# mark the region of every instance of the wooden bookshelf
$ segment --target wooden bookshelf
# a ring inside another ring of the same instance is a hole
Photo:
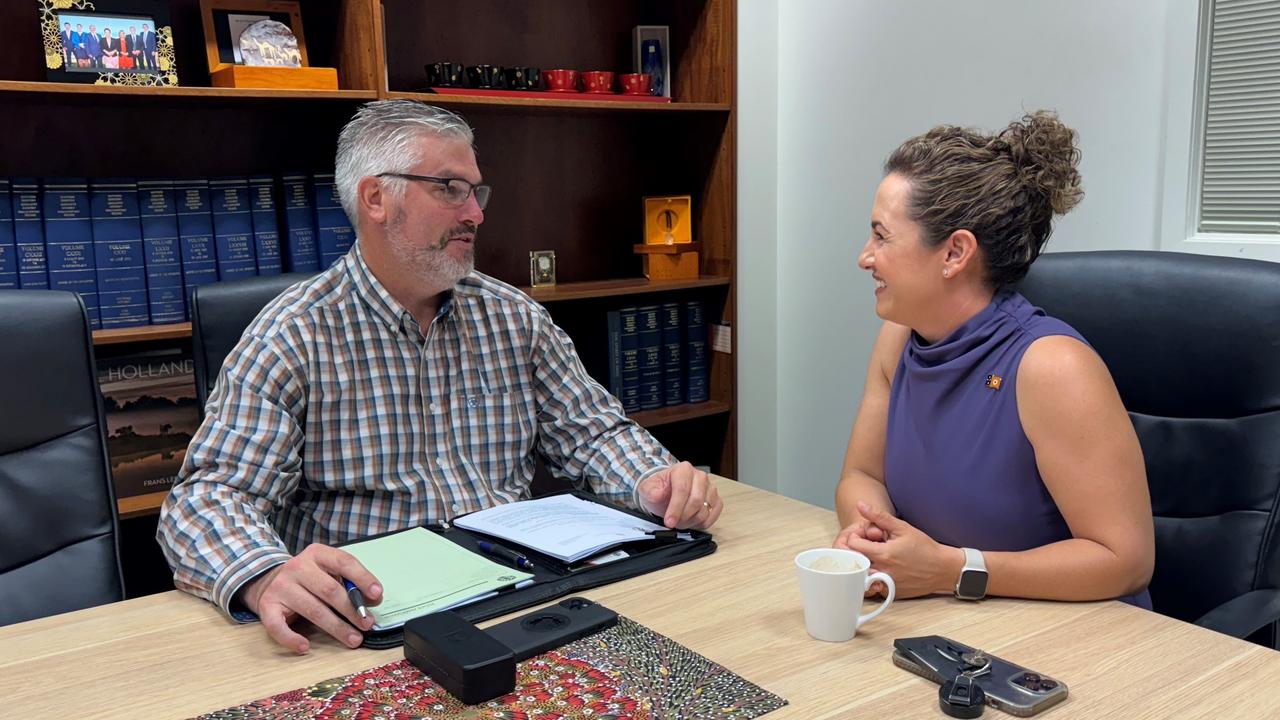
[[[523,290],[549,307],[580,349],[589,353],[605,346],[604,316],[611,298],[675,293],[704,300],[708,325],[736,320],[736,0],[609,0],[551,0],[533,3],[487,0],[448,4],[410,0],[319,0],[303,3],[310,63],[339,69],[339,90],[209,88],[198,0],[169,0],[181,87],[128,87],[46,82],[38,23],[30,3],[0,3],[0,24],[14,29],[9,42],[0,44],[0,102],[6,113],[0,144],[7,175],[27,177],[206,177],[294,171],[329,172],[336,135],[360,103],[379,98],[407,98],[448,107],[464,115],[476,130],[480,167],[495,192],[476,246],[479,270],[517,286],[527,284],[529,251],[556,249],[559,286]],[[423,93],[425,63],[447,60],[465,64],[631,70],[630,29],[636,25],[669,25],[673,103],[651,103],[559,97],[516,98]],[[735,476],[737,372],[731,354],[711,352],[710,402],[637,413],[637,419],[692,461]],[[642,240],[642,196],[692,195],[702,277],[691,281],[651,282],[637,277],[641,266],[631,247]],[[189,323],[94,332],[94,344],[129,353],[131,344],[184,343],[191,335]],[[122,516],[155,511],[160,499],[122,498]]]
[[[168,491],[159,492],[121,498],[117,500],[118,517],[123,520],[150,515],[157,514],[165,498],[169,494]]]
[[[618,279],[566,283],[548,287],[523,287],[519,288],[533,299],[541,303],[666,292],[699,288],[707,288],[727,286],[731,283],[730,278],[721,276],[707,276],[696,279],[684,280],[652,281],[644,278]]]
[[[191,337],[192,327],[190,322],[173,324],[153,325],[122,329],[97,330],[92,333],[94,346],[181,339]]]
[[[439,106],[464,108],[471,107],[505,108],[522,111],[570,112],[581,111],[601,112],[702,113],[727,113],[733,109],[730,103],[673,102],[669,103],[631,102],[616,100],[592,100],[590,95],[580,94],[566,97],[548,93],[546,98],[474,96],[420,92],[388,92],[387,97],[416,100]]]

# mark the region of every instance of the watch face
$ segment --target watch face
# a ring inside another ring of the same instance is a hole
[[[985,596],[988,576],[986,572],[979,570],[965,570],[961,575],[957,588],[957,596],[963,598],[980,598]]]

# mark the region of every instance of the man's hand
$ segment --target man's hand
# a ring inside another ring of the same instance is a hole
[[[681,462],[649,476],[639,486],[638,495],[644,510],[662,518],[664,525],[669,528],[684,528],[704,529],[710,527],[719,517],[723,509],[723,504],[714,485],[705,473],[694,469],[689,462]]]
[[[306,638],[292,630],[288,625],[300,615],[347,646],[354,648],[361,644],[363,635],[355,629],[368,630],[374,623],[372,616],[362,619],[353,607],[339,578],[346,578],[358,586],[369,604],[375,605],[382,600],[382,588],[373,575],[354,557],[345,551],[321,544],[312,544],[290,560],[273,568],[247,584],[241,592],[243,604],[258,616],[269,635],[279,644],[299,654],[308,652],[310,644]]]
[[[850,549],[861,553],[871,560],[873,570],[884,572],[894,579],[898,599],[914,597],[945,591],[954,584],[963,563],[963,555],[958,548],[942,545],[917,528],[885,511],[873,508],[860,500],[857,510],[866,522],[882,531],[885,540],[877,541],[858,535],[847,528],[838,536],[835,546]],[[867,594],[874,594],[877,589],[873,586]]]

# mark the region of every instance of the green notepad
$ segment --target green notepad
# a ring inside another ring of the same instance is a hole
[[[385,630],[395,628],[416,617],[467,603],[530,579],[533,575],[491,561],[421,527],[366,541],[345,545],[341,548],[352,554],[379,580],[384,590],[382,603],[369,608],[375,620],[374,630]]]

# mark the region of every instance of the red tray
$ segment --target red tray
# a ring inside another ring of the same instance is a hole
[[[578,101],[607,101],[669,103],[673,100],[669,97],[646,95],[632,95],[613,93],[562,92],[558,91],[530,91],[516,90],[432,87],[428,89],[434,93],[452,95],[546,99]]]

